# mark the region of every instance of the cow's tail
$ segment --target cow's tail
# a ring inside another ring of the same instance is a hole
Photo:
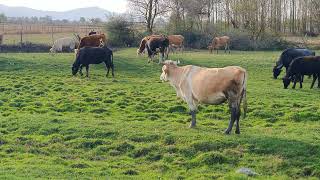
[[[246,98],[247,91],[246,93],[247,85],[247,78],[248,76],[246,71],[245,71],[243,80],[242,93],[241,100],[243,103],[243,117],[246,118],[247,108],[247,96]]]

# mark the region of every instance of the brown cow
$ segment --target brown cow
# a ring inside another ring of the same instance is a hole
[[[223,37],[215,37],[212,41],[211,45],[208,46],[208,48],[211,54],[216,48],[217,53],[218,55],[218,51],[220,47],[224,46],[225,48],[225,54],[227,49],[229,50],[229,55],[230,53],[230,47],[229,45],[230,41],[230,37],[226,36],[221,36]]]
[[[200,103],[216,105],[221,104],[226,101],[228,101],[231,114],[229,125],[225,132],[227,135],[231,132],[234,122],[236,122],[236,133],[240,134],[239,120],[240,118],[240,105],[243,99],[244,118],[247,110],[246,93],[247,73],[245,69],[237,66],[231,66],[223,68],[206,68],[190,65],[179,67],[173,63],[164,64],[160,78],[163,81],[169,81],[171,85],[176,90],[177,96],[183,99],[188,105],[191,111],[192,119],[190,127],[195,127],[196,123],[196,113],[198,104]]]
[[[106,44],[106,38],[105,34],[93,34],[95,35],[86,36],[82,38],[81,37],[80,43],[78,47],[78,49],[82,48],[83,47],[97,47],[102,46]],[[105,44],[101,44],[102,41]]]
[[[179,49],[181,53],[182,51],[183,53],[184,47],[184,37],[181,35],[169,35],[168,37],[170,45],[169,44],[168,52],[168,54],[171,49],[172,53],[174,53],[174,49]]]
[[[144,37],[141,41],[138,49],[137,50],[137,55],[139,55],[139,56],[143,54],[146,48],[146,44],[149,39],[153,37],[160,37],[163,35],[152,35]]]

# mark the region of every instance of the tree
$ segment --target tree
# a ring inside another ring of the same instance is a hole
[[[139,16],[144,18],[147,32],[151,33],[152,35],[153,31],[155,19],[161,15],[162,15],[168,11],[167,0],[128,0],[129,4],[133,11],[133,13]]]
[[[131,23],[128,22],[125,17],[119,16],[114,16],[110,18],[109,19],[107,23],[106,28],[106,29],[108,33],[108,38],[112,45],[121,46],[125,45],[127,46],[131,46],[134,40],[134,35]]]
[[[83,17],[80,17],[80,21],[79,19],[80,23],[85,23],[86,21],[87,20]]]
[[[7,20],[7,16],[6,18],[5,14],[1,13],[0,16],[0,23],[8,21]]]

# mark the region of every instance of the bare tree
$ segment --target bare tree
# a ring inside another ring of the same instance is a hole
[[[128,0],[130,8],[131,7],[133,11],[133,13],[134,13],[143,18],[146,21],[144,22],[146,25],[146,29],[151,35],[153,32],[153,31],[155,19],[161,15],[162,15],[168,11],[168,8],[166,0]]]

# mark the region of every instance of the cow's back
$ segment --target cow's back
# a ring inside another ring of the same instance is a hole
[[[314,52],[307,49],[289,48],[291,49],[286,49],[281,55],[277,64],[282,64],[286,67],[289,67],[290,63],[295,59],[299,57],[308,56],[314,56],[315,54]]]
[[[232,93],[232,92],[236,93],[240,91],[243,85],[244,77],[245,79],[246,70],[240,67],[236,66],[231,66],[223,68],[203,68],[195,66],[191,66],[187,78],[192,88],[192,91],[195,98],[202,102],[209,103],[205,101],[210,100],[210,97],[222,96],[227,96],[227,93]],[[235,94],[235,96],[237,95],[239,94]]]

